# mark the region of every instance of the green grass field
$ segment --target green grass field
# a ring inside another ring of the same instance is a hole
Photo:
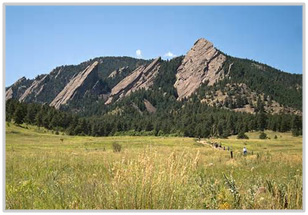
[[[303,188],[302,171],[302,137],[294,137],[289,133],[281,133],[266,131],[270,139],[262,140],[258,139],[259,133],[246,133],[251,138],[247,140],[239,140],[234,137],[227,139],[214,139],[205,141],[216,141],[233,148],[235,158],[231,159],[228,151],[214,149],[209,145],[198,144],[194,138],[164,137],[131,137],[127,136],[107,137],[87,137],[60,135],[53,134],[49,131],[31,126],[18,127],[11,123],[6,128],[6,209],[302,209]],[[113,152],[113,143],[119,143],[122,147],[121,152]],[[241,152],[245,145],[248,150],[248,156],[243,156]],[[274,139],[275,134],[278,138]]]

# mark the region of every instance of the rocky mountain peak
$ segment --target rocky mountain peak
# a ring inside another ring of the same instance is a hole
[[[194,44],[194,45],[191,49],[197,48],[208,47],[213,47],[213,43],[203,38],[201,38],[197,40]]]

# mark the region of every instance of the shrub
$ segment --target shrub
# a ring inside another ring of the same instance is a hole
[[[244,132],[240,132],[237,136],[237,139],[249,139],[249,138]]]
[[[117,143],[113,143],[112,147],[113,145],[113,151],[116,152],[120,152],[121,150],[121,145]]]
[[[259,135],[260,140],[261,139],[266,139],[267,138],[267,134],[263,132]]]
[[[278,138],[276,134],[274,137],[274,139],[277,139]]]

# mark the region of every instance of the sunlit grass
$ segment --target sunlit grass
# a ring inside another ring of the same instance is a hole
[[[302,209],[303,184],[302,177],[302,137],[294,137],[289,133],[277,133],[265,131],[271,139],[263,140],[258,139],[259,132],[248,133],[249,140],[239,140],[234,137],[227,139],[217,139],[205,140],[221,142],[225,146],[233,147],[235,158],[231,159],[228,150],[217,150],[208,145],[197,144],[194,138],[160,137],[86,137],[61,135],[56,135],[49,131],[31,126],[18,127],[10,123],[6,128],[6,209],[13,209]],[[115,153],[111,145],[116,142],[122,146],[121,152]],[[241,152],[245,145],[248,149],[249,155],[244,157]],[[279,139],[273,139],[276,134]]]

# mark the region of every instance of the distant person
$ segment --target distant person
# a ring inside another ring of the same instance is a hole
[[[245,146],[243,149],[243,153],[245,157],[247,154],[247,150]]]
[[[227,149],[229,152],[230,149],[228,145]]]

